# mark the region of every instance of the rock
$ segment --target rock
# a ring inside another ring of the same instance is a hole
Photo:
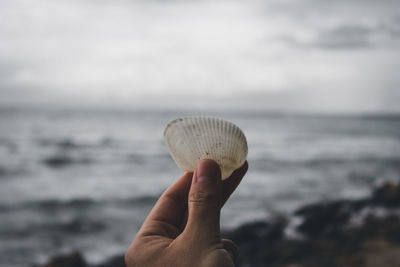
[[[93,267],[126,267],[125,262],[124,255],[117,255],[119,256],[115,256],[105,262],[95,266]]]
[[[278,220],[273,223],[269,223],[261,221],[244,225],[233,231],[224,235],[225,236],[235,242],[240,247],[240,254],[237,262],[238,266],[263,266],[264,262],[269,261],[268,258],[274,257],[273,253],[275,244],[281,240],[283,236],[283,230],[286,225],[286,221],[282,220]],[[257,264],[261,263],[261,265]]]
[[[88,267],[88,266],[81,253],[79,252],[71,252],[70,254],[64,255],[59,255],[52,258],[46,263],[40,266],[41,267]]]
[[[379,187],[374,191],[371,199],[372,203],[381,205],[389,207],[400,207],[400,183],[395,184],[390,182],[386,182],[381,186]]]
[[[400,204],[400,184],[385,183],[374,191],[371,197],[358,200],[342,200],[308,205],[298,209],[294,214],[303,220],[296,228],[302,235],[303,239],[291,239],[284,236],[285,228],[289,223],[288,218],[278,215],[274,220],[253,222],[243,225],[234,230],[222,233],[224,237],[231,239],[238,245],[240,252],[237,264],[238,267],[256,267],[260,266],[275,267],[337,267],[341,266],[358,267],[387,267],[400,266],[400,217],[398,211]],[[41,267],[88,267],[80,253],[75,252],[65,256],[55,257]],[[124,255],[119,255],[93,267],[125,267]],[[361,223],[353,224],[351,223],[355,216],[362,218]],[[376,209],[385,211],[382,213],[373,213]]]
[[[310,205],[300,209],[294,213],[295,215],[303,217],[304,221],[298,226],[298,230],[303,233],[309,236],[330,235],[332,236],[336,234],[341,230],[337,228],[347,222],[353,210],[352,206],[346,201],[338,201],[336,202]]]
[[[297,230],[302,233],[305,239],[295,240],[288,239],[282,234],[287,223],[277,222],[257,222],[243,225],[226,236],[236,242],[240,249],[239,261],[237,266],[252,266],[287,267],[291,266],[306,267],[320,266],[333,267],[342,266],[363,267],[382,266],[380,267],[400,266],[400,257],[394,257],[395,253],[400,253],[400,220],[399,216],[385,209],[397,206],[400,189],[398,185],[390,184],[385,184],[373,192],[372,197],[359,200],[344,200],[308,205],[296,210],[295,215],[302,218],[302,222],[298,225]],[[363,210],[373,209],[377,207],[384,208],[387,216],[377,215],[372,212],[365,217],[360,225],[351,226],[349,220]],[[375,251],[369,251],[372,247]]]

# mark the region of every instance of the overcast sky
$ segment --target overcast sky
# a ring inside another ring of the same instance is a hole
[[[157,105],[161,106],[240,107],[251,107],[284,110],[374,112],[400,111],[400,0],[282,0],[262,1],[148,0],[0,0],[0,104],[65,104],[127,106]]]

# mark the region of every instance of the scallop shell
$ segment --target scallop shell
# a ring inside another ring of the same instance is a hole
[[[247,156],[248,150],[246,138],[241,129],[232,123],[218,118],[199,116],[191,117],[179,118],[170,122],[165,129],[164,134],[165,140],[172,158],[181,169],[185,171],[193,172],[200,160],[205,159],[211,159],[217,162],[220,166],[222,179],[228,178],[233,172],[244,164]]]

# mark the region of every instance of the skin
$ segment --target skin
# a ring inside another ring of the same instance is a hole
[[[200,161],[194,173],[187,172],[174,184],[164,192],[155,205],[143,224],[125,255],[125,260],[127,267],[146,266],[179,267],[183,266],[198,267],[207,266],[232,267],[238,255],[238,248],[231,240],[220,238],[220,210],[229,197],[240,183],[248,168],[247,162],[227,179],[222,182],[220,169],[217,163],[209,159]]]

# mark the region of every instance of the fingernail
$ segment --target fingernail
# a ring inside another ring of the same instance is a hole
[[[195,183],[213,183],[215,182],[219,179],[221,179],[221,173],[219,165],[215,162],[215,161],[207,159],[199,162],[196,171]]]

